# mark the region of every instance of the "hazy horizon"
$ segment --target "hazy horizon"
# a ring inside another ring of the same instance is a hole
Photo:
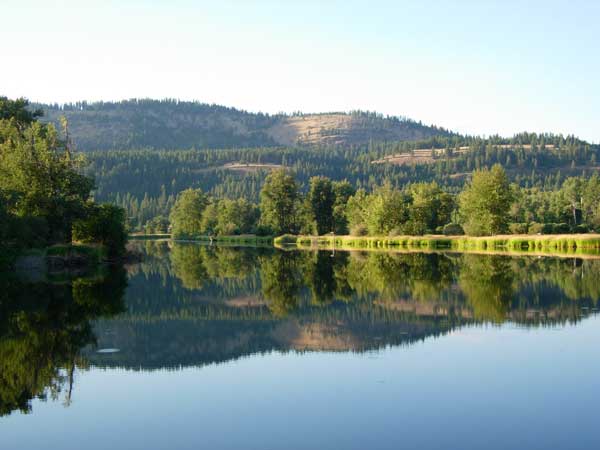
[[[174,99],[223,105],[253,112],[278,113],[368,110],[391,116],[403,116],[465,134],[511,136],[522,131],[574,135],[594,143],[600,141],[599,85],[591,74],[600,73],[600,61],[595,56],[599,42],[594,30],[600,14],[600,5],[589,2],[530,2],[526,7],[516,2],[370,2],[320,2],[284,3],[269,1],[245,2],[145,2],[136,0],[45,3],[33,0],[9,1],[2,6],[5,24],[0,31],[2,41],[18,43],[4,50],[12,69],[0,74],[1,96],[26,97],[35,102],[60,104],[79,101],[115,101],[133,98]]]

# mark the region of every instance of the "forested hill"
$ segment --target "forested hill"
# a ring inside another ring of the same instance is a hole
[[[450,132],[444,129],[425,125],[404,117],[385,117],[379,114],[359,111],[348,113],[277,115],[253,113],[223,106],[173,100],[134,99],[120,102],[77,103],[62,105],[35,104],[31,106],[44,110],[44,120],[57,123],[62,115],[68,118],[71,137],[77,149],[84,151],[119,149],[191,149],[312,145],[340,146],[361,145],[373,141],[409,141],[429,138],[435,136],[451,136]]]

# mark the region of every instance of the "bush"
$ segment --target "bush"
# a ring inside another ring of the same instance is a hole
[[[146,222],[144,229],[145,234],[163,234],[168,232],[169,226],[169,221],[167,217],[159,215]]]
[[[555,223],[553,224],[552,225],[552,233],[556,234],[560,234],[569,233],[570,229],[568,224],[566,223]]]
[[[255,227],[254,233],[258,236],[270,236],[273,234],[272,230],[269,226],[263,225],[259,225]]]
[[[579,233],[577,234],[584,233],[588,233],[589,231],[589,229],[587,225],[585,224],[581,224],[573,227],[573,233]]]
[[[509,230],[511,234],[527,234],[528,230],[528,226],[527,223],[510,223],[509,226]]]
[[[450,224],[446,224],[443,228],[443,234],[448,236],[451,235],[463,235],[465,234],[463,229],[461,225],[456,223],[448,223]]]
[[[544,233],[544,229],[549,224],[544,224],[533,222],[529,224],[528,233],[528,234],[533,235],[541,234]]]
[[[368,235],[368,231],[367,227],[363,224],[360,224],[353,226],[350,231],[351,236],[366,236]]]
[[[403,235],[403,234],[402,230],[398,227],[396,227],[392,229],[388,234],[389,237],[393,237]]]
[[[285,234],[276,238],[275,237],[274,243],[277,244],[282,245],[289,244],[293,244],[297,243],[298,238],[294,235],[289,234]]]
[[[551,234],[555,233],[555,224],[549,223],[545,223],[542,227],[542,234]]]
[[[73,239],[80,242],[87,243],[98,243],[105,246],[109,257],[115,257],[122,256],[125,252],[125,245],[127,241],[127,233],[125,227],[125,212],[122,208],[109,204],[98,205],[91,203],[86,206],[85,218],[75,222],[73,226]]]

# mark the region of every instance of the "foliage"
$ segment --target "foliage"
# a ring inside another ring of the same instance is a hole
[[[244,199],[232,200],[224,199],[215,202],[216,216],[216,221],[214,227],[214,233],[218,235],[230,235],[247,234],[256,231],[256,227],[260,216],[257,205],[251,203]],[[206,232],[209,230],[203,230]]]
[[[126,208],[134,229],[142,229],[146,221],[157,215],[168,215],[178,193],[187,188],[200,188],[214,198],[245,198],[256,203],[266,176],[275,166],[283,166],[295,174],[300,192],[307,193],[310,177],[325,176],[334,181],[347,180],[353,188],[370,192],[387,181],[396,189],[407,188],[410,184],[435,181],[447,194],[457,194],[469,179],[473,171],[491,167],[498,162],[504,167],[511,182],[525,190],[527,195],[535,190],[533,209],[520,209],[524,217],[515,218],[513,222],[572,222],[568,217],[560,220],[536,219],[526,216],[534,211],[555,213],[554,205],[548,205],[547,194],[557,192],[566,179],[574,176],[587,178],[595,172],[596,161],[600,159],[600,146],[586,143],[571,136],[523,133],[510,138],[440,137],[414,142],[375,142],[347,147],[274,147],[191,150],[173,150],[171,145],[162,150],[150,150],[146,148],[124,151],[107,151],[87,153],[90,163],[87,173],[94,176],[98,187],[94,197],[99,201],[110,201]],[[428,162],[401,164],[373,163],[391,155],[409,155],[413,149],[432,149],[459,148],[450,156],[442,154]],[[227,168],[227,164],[232,162],[256,164],[254,169],[242,171]],[[584,212],[591,213],[592,204],[584,202]],[[538,202],[543,200],[542,209],[538,209]]]
[[[147,221],[144,227],[145,234],[163,234],[168,233],[169,229],[169,219],[163,215],[159,215]]]
[[[348,219],[346,215],[346,207],[350,198],[356,193],[354,186],[347,180],[333,181],[333,187],[335,199],[333,209],[333,230],[335,234],[346,234],[349,232],[348,225]]]
[[[35,122],[20,132],[14,120],[0,121],[0,190],[6,193],[9,211],[19,217],[30,217],[47,223],[47,235],[39,238],[52,242],[69,242],[71,235],[71,226],[73,221],[83,216],[85,205],[93,185],[92,180],[80,174],[83,162],[80,158],[76,158],[61,144],[56,131],[52,126],[45,126]]]
[[[39,108],[34,110],[30,110],[28,100],[24,98],[19,98],[15,100],[11,100],[4,96],[0,96],[0,120],[10,120],[12,119],[19,129],[22,130],[34,122],[43,115],[43,111]]]
[[[307,198],[316,226],[316,234],[321,235],[330,232],[334,230],[334,222],[333,224],[334,214],[335,192],[331,181],[328,177],[319,176],[310,178],[310,186]]]
[[[449,223],[443,226],[443,234],[448,236],[457,235],[463,235],[464,231],[461,225],[456,223]]]
[[[291,174],[284,170],[277,170],[268,175],[260,194],[261,222],[272,229],[275,234],[294,233],[298,230],[297,214],[299,207],[299,196],[298,187],[294,178]]]
[[[99,243],[106,247],[108,252],[108,256],[112,258],[124,255],[125,251],[125,245],[127,241],[127,232],[125,228],[125,211],[121,208],[115,205],[107,204],[97,205],[92,202],[87,205],[84,218],[77,221],[73,224],[73,239],[85,243]]]
[[[202,214],[208,204],[208,200],[205,194],[199,189],[192,189],[190,188],[183,191],[179,194],[169,217],[172,229],[172,234],[174,238],[192,238],[200,235],[202,231]]]
[[[114,227],[106,230],[97,229],[95,235],[105,238],[110,234],[119,241],[109,243],[112,252],[120,253],[124,245],[123,234],[116,229],[122,229],[125,221],[123,213],[113,214],[116,209],[98,208],[90,201],[90,194],[94,184],[92,179],[82,174],[84,163],[82,156],[73,153],[68,137],[67,121],[63,120],[65,139],[61,139],[54,126],[40,123],[36,120],[42,113],[38,110],[31,110],[26,99],[11,100],[0,96],[0,217],[2,221],[0,228],[0,246],[4,249],[2,259],[6,259],[6,255],[16,255],[22,248],[42,247],[57,243],[71,243],[74,223],[81,225],[86,222],[88,227],[95,221],[103,219],[102,226]],[[113,222],[120,219],[119,225]],[[91,235],[87,234],[85,239],[89,239]]]
[[[499,165],[494,165],[491,170],[483,170],[475,172],[471,181],[459,197],[460,211],[465,232],[470,235],[492,235],[505,233],[508,229],[510,207],[513,199],[513,193],[504,169]]]
[[[453,197],[442,190],[434,181],[433,183],[420,183],[413,185],[410,189],[411,201],[408,223],[403,227],[403,231],[407,234],[420,235],[433,232],[439,227],[445,225],[450,222],[452,213],[455,207]]]

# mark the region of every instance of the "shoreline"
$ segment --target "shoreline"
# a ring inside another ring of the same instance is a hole
[[[402,249],[416,251],[428,250],[433,251],[443,250],[448,251],[491,253],[505,254],[512,253],[535,255],[561,256],[568,255],[600,255],[600,234],[562,234],[560,235],[505,235],[474,237],[464,236],[449,236],[437,235],[385,237],[381,236],[370,236],[358,237],[345,235],[341,236],[326,236],[284,235],[274,239],[274,245],[278,247],[291,246],[302,248],[353,250],[395,250]]]
[[[364,236],[360,237],[345,235],[336,236],[326,235],[321,236],[301,235],[283,235],[278,237],[249,235],[203,236],[187,239],[175,239],[170,235],[130,235],[130,241],[163,240],[172,242],[229,245],[245,245],[268,246],[281,249],[299,249],[396,252],[459,252],[475,254],[489,254],[506,255],[513,254],[535,256],[549,256],[564,257],[568,256],[587,257],[600,257],[600,234],[524,235],[504,235],[473,237],[467,236],[426,235],[422,236]]]

